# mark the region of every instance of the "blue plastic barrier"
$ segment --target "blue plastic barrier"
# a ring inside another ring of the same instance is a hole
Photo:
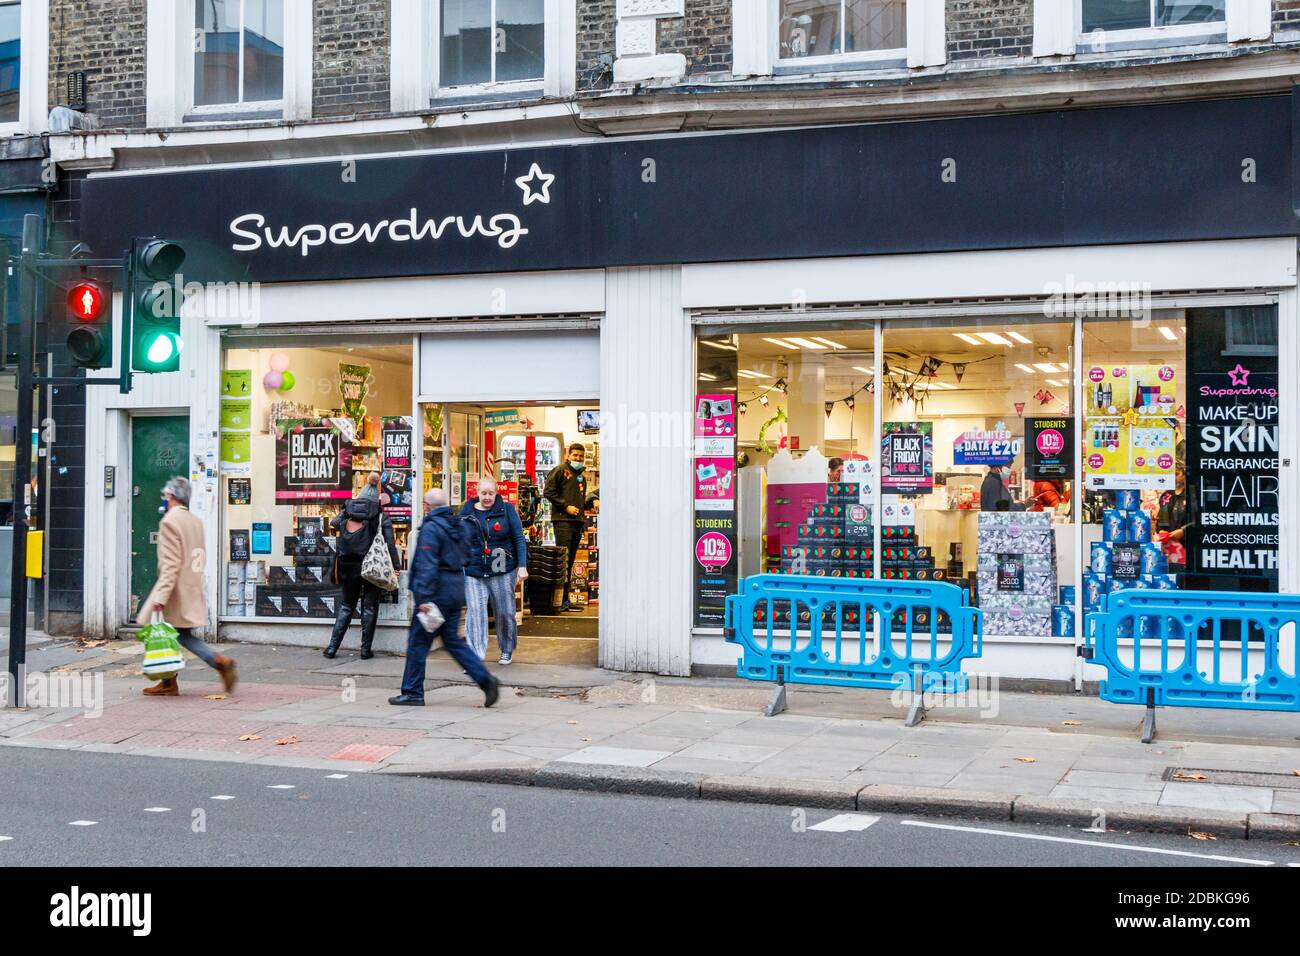
[[[1084,657],[1106,668],[1108,677],[1100,685],[1100,698],[1119,703],[1146,704],[1147,710],[1142,733],[1143,742],[1151,742],[1155,733],[1154,709],[1157,705],[1300,712],[1300,681],[1295,670],[1295,644],[1300,627],[1300,595],[1203,591],[1120,590],[1105,596],[1098,609],[1086,615]],[[1285,642],[1291,642],[1291,671],[1284,666],[1281,653]]]
[[[726,599],[725,639],[742,647],[737,676],[779,683],[768,715],[784,710],[784,686],[787,682],[894,690],[911,685],[914,694],[907,724],[913,725],[923,717],[922,694],[929,692],[963,693],[968,687],[961,663],[982,653],[982,613],[969,605],[963,589],[943,582],[849,579],[766,574],[741,579],[738,593]],[[951,642],[941,653],[940,641]]]

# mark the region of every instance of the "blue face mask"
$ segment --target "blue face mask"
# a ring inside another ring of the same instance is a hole
[[[567,467],[576,474],[581,474],[585,467],[585,462],[569,462]]]

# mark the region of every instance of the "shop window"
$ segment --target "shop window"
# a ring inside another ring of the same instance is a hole
[[[1099,592],[1124,586],[1181,589],[1276,591],[1278,575],[1278,382],[1276,309],[1272,307],[1154,311],[1148,319],[1090,318],[1084,323],[1084,373],[1085,403],[1082,453],[1087,494],[1084,508],[1085,602],[1094,602]]]
[[[0,123],[17,123],[19,119],[21,79],[21,29],[22,11],[20,2],[0,3]]]
[[[780,56],[783,60],[905,50],[907,46],[907,0],[780,0]]]
[[[444,89],[510,83],[542,83],[545,71],[545,0],[441,0],[439,22],[440,53],[439,68],[439,86]]]
[[[406,584],[407,544],[413,521],[418,521],[415,487],[416,422],[413,417],[411,347],[392,345],[361,348],[327,345],[315,348],[240,348],[226,350],[222,375],[220,456],[223,479],[223,615],[230,617],[333,621],[340,592],[331,578],[338,533],[332,522],[373,473],[380,474],[380,505],[394,529],[402,561],[400,589],[381,598],[379,621],[407,621],[410,617]]]
[[[232,106],[280,101],[284,94],[284,0],[194,0],[193,106],[197,107]]]
[[[986,633],[1046,638],[1069,633],[1059,609],[1067,607],[1074,577],[1074,473],[1066,451],[1071,419],[1073,323],[1011,317],[961,321],[936,320],[886,325],[884,333],[884,412],[880,438],[883,577],[935,577],[963,587],[984,611]]]

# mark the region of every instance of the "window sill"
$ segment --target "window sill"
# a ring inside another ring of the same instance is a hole
[[[908,69],[906,49],[887,51],[882,55],[777,59],[773,64],[773,76],[784,76],[900,70]]]
[[[206,123],[236,123],[244,121],[254,122],[279,120],[283,118],[283,110],[279,107],[271,109],[248,110],[234,109],[228,111],[188,113],[182,117],[182,124],[188,126]]]
[[[524,85],[503,85],[491,87],[459,87],[439,88],[430,99],[431,108],[527,101],[540,101],[545,95],[543,84],[530,84]]]
[[[1103,55],[1123,52],[1195,47],[1223,46],[1227,44],[1226,29],[1214,32],[1165,34],[1148,31],[1137,31],[1108,34],[1103,42],[1092,42],[1087,34],[1080,36],[1076,44],[1076,55],[1099,54]]]

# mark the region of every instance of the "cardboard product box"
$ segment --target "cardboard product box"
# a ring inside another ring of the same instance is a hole
[[[1052,627],[1051,612],[1029,612],[1018,615],[1002,610],[984,612],[984,634],[1004,636],[1050,636]]]
[[[872,578],[874,573],[870,566],[863,567],[849,566],[844,568],[844,577],[863,579]]]
[[[256,593],[256,602],[254,608],[255,617],[280,617],[287,616],[285,608],[285,596],[282,590],[268,586],[258,586]]]
[[[825,503],[821,504],[816,504],[811,507],[808,513],[809,519],[836,519],[843,520],[846,512],[846,505],[837,503]]]
[[[1055,602],[1050,598],[1027,598],[1017,595],[981,592],[981,608],[985,613],[1000,612],[1014,615],[1033,614],[1040,615],[1049,620]],[[1047,635],[1046,629],[1042,634]]]
[[[333,620],[337,613],[338,603],[341,598],[341,590],[332,591],[313,591],[308,593],[308,617]]]
[[[798,544],[826,544],[835,543],[842,544],[844,537],[844,528],[842,524],[834,525],[805,525],[798,526]]]
[[[1073,638],[1075,634],[1075,622],[1074,607],[1064,604],[1058,604],[1053,606],[1052,621],[1052,637]]]
[[[310,594],[296,589],[290,590],[286,589],[284,593],[285,617],[303,618],[310,617]]]
[[[886,544],[902,546],[911,546],[916,544],[917,534],[915,527],[910,525],[883,525],[881,531],[882,545]]]
[[[860,503],[860,491],[858,483],[827,483],[827,503],[844,505]]]

